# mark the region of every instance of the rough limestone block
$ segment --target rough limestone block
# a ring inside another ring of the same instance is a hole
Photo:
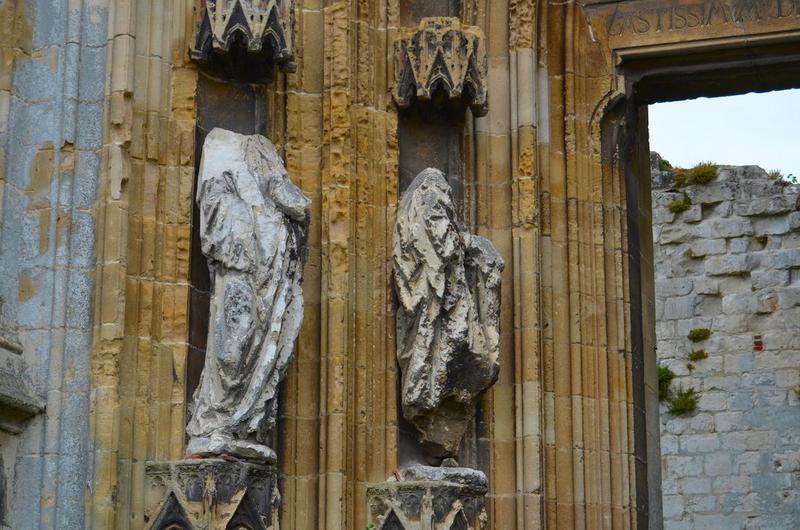
[[[261,135],[247,136],[216,128],[209,133],[204,144],[197,185],[197,201],[200,213],[200,239],[202,251],[208,260],[212,287],[207,353],[200,382],[195,392],[187,432],[190,437],[186,454],[212,455],[231,454],[237,457],[275,462],[275,453],[266,445],[267,435],[276,421],[278,388],[291,358],[303,315],[302,277],[305,260],[310,201],[291,181],[273,144]]]
[[[719,280],[712,278],[704,278],[698,278],[693,281],[694,285],[695,293],[699,294],[708,295],[715,295],[720,293],[719,284]],[[658,286],[657,289],[658,292]]]
[[[682,296],[689,294],[692,290],[693,283],[692,279],[684,278],[675,278],[673,279],[656,279],[656,289],[659,294],[665,297]]]
[[[715,434],[685,434],[681,437],[679,442],[681,450],[686,453],[709,453],[719,449],[719,437]]]
[[[691,251],[693,257],[697,258],[704,257],[708,255],[716,255],[726,253],[726,243],[725,239],[696,239],[698,240],[691,241],[688,247]]]
[[[779,306],[779,301],[778,294],[774,292],[769,292],[765,293],[759,293],[756,297],[756,306],[755,313],[760,314],[766,314],[775,312]]]
[[[782,216],[780,217],[771,217],[757,218],[753,219],[754,233],[761,235],[775,235],[787,233],[791,230],[791,219],[787,216]]]
[[[692,186],[685,191],[691,200],[692,204],[713,204],[734,199],[734,190],[730,183],[724,182],[714,182],[707,185],[701,186]]]
[[[787,269],[790,268],[800,267],[800,248],[791,248],[789,249],[785,249],[768,251],[763,261],[762,268]]]
[[[702,206],[699,204],[694,204],[689,209],[682,213],[682,221],[688,223],[694,223],[702,221],[703,217],[702,212]]]
[[[754,231],[752,221],[746,218],[742,218],[730,217],[732,218],[718,219],[711,222],[710,225],[711,232],[718,237],[727,238],[738,237],[746,235],[753,235]]]
[[[737,202],[734,207],[734,211],[736,215],[745,216],[771,216],[785,213],[793,211],[795,207],[794,197],[788,195],[780,195],[769,197],[752,199],[744,202]]]
[[[744,237],[728,239],[728,252],[731,254],[738,254],[742,253],[747,252],[750,246],[751,242],[751,238],[747,236]]]
[[[694,232],[691,228],[681,225],[669,225],[662,228],[660,235],[658,238],[658,242],[663,245],[665,244],[680,243],[691,241],[695,236]]]
[[[417,428],[422,445],[433,458],[453,456],[473,415],[476,401],[481,393],[496,381],[499,369],[499,343],[500,281],[504,262],[489,240],[466,232],[457,221],[451,188],[441,171],[429,168],[420,173],[405,192],[398,209],[393,252],[394,283],[399,304],[397,311],[397,357],[402,373],[401,396],[404,417]]]
[[[750,293],[745,293],[741,294],[733,294],[722,297],[722,312],[728,315],[736,315],[744,313],[754,313],[758,306],[756,296]]]
[[[664,303],[663,318],[669,320],[691,318],[694,314],[697,301],[696,297],[689,295],[690,296],[675,297],[667,298]]]
[[[790,274],[788,270],[772,270],[768,271],[755,271],[751,274],[752,286],[753,290],[758,290],[773,287],[782,287],[788,285],[790,280]]]
[[[664,224],[673,222],[676,216],[672,212],[665,208],[661,207],[657,207],[653,209],[653,217],[652,222],[655,224]]]
[[[753,269],[753,262],[752,255],[746,255],[738,254],[736,255],[727,255],[711,257],[705,260],[705,273],[712,276],[719,275],[737,275],[746,273]]]

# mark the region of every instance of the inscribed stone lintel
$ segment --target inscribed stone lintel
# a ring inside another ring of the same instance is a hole
[[[241,460],[205,459],[190,459],[179,461],[146,463],[147,507],[145,518],[151,530],[181,529],[186,530],[207,530],[249,528],[256,530],[275,530],[279,528],[278,517],[280,498],[277,486],[277,467],[273,464],[257,464]]]
[[[229,53],[233,47],[244,47],[250,54],[265,51],[264,45],[270,48],[272,60],[284,71],[292,72],[296,71],[292,33],[294,13],[294,0],[268,0],[264,1],[252,0],[197,0],[195,11],[195,34],[194,43],[190,51],[190,58],[200,63],[209,61],[213,53],[224,55]]]
[[[377,530],[425,530],[433,528],[444,530],[482,530],[488,527],[488,518],[485,508],[485,495],[487,491],[487,479],[483,473],[474,469],[454,467],[450,468],[415,465],[402,471],[399,479],[369,485],[367,489],[369,520]]]
[[[429,101],[439,92],[443,92],[448,101],[462,101],[471,108],[474,116],[484,116],[488,111],[487,88],[487,61],[484,35],[479,27],[462,25],[457,17],[428,17],[421,20],[418,28],[401,28],[399,37],[395,42],[395,81],[393,97],[399,108],[409,108],[417,101]]]

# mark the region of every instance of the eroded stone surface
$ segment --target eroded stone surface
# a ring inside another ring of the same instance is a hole
[[[190,51],[190,56],[196,61],[207,62],[213,53],[226,53],[238,44],[236,39],[240,39],[249,52],[259,52],[267,46],[270,50],[273,60],[286,70],[293,71],[296,67],[293,61],[292,28],[294,17],[294,0],[216,0],[200,2],[196,16],[196,29],[194,46]]]
[[[250,459],[274,461],[274,453],[265,443],[267,434],[276,420],[278,386],[286,371],[303,316],[302,280],[308,220],[309,201],[289,179],[281,159],[272,143],[260,135],[244,136],[219,128],[211,131],[204,144],[197,189],[197,200],[200,210],[200,236],[203,254],[207,257],[213,286],[206,358],[200,383],[195,393],[192,414],[187,430],[190,438],[186,454],[231,454]]]
[[[262,465],[241,461],[227,461],[220,459],[200,459],[168,462],[147,462],[145,467],[148,492],[146,511],[150,529],[155,530],[178,528],[189,530],[210,530],[234,528],[248,528],[266,530],[276,530],[280,497],[277,488],[277,471],[274,465]]]
[[[394,99],[400,108],[410,107],[416,99],[429,101],[438,89],[442,89],[446,98],[453,100],[463,100],[476,116],[484,116],[488,111],[487,84],[487,65],[484,34],[478,26],[463,26],[457,17],[428,17],[422,19],[418,28],[402,28],[400,37],[395,44],[395,76]]]
[[[395,478],[386,482],[369,486],[367,492],[370,520],[379,530],[424,530],[432,528],[447,530],[481,530],[488,527],[488,518],[485,508],[485,495],[487,491],[487,480],[483,472],[467,468],[452,467],[411,466],[402,471],[399,481]]]
[[[419,431],[421,444],[434,456],[455,455],[479,395],[496,380],[499,368],[499,342],[500,276],[504,266],[503,260],[490,241],[467,232],[456,219],[451,189],[441,171],[429,168],[420,173],[405,192],[398,210],[393,253],[394,277],[399,304],[397,312],[397,356],[402,372],[402,404],[404,417]]]

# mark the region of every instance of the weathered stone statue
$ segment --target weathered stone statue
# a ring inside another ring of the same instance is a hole
[[[303,317],[302,277],[306,254],[306,242],[310,200],[290,181],[282,161],[273,144],[261,135],[246,136],[217,128],[210,132],[203,147],[196,197],[200,212],[200,236],[203,254],[207,257],[212,281],[212,292],[206,357],[200,383],[194,395],[194,405],[187,431],[190,437],[187,454],[205,456],[227,454],[251,460],[275,461],[274,452],[264,442],[276,418],[278,385],[285,373]]]
[[[480,394],[495,382],[498,374],[500,290],[501,275],[504,265],[502,258],[487,239],[470,234],[458,223],[450,187],[441,171],[429,168],[421,172],[404,193],[398,211],[393,254],[394,278],[399,305],[397,313],[397,355],[402,374],[402,404],[404,417],[416,427],[423,447],[434,457],[455,456]]]

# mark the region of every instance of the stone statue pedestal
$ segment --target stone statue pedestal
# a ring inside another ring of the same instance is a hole
[[[278,530],[278,508],[280,497],[277,487],[277,469],[274,463],[255,463],[239,460],[227,460],[219,458],[209,458],[164,462],[150,462],[146,463],[147,495],[146,523],[151,530],[164,530],[178,528],[186,530],[224,530],[244,528],[256,530]]]
[[[401,480],[393,480],[370,485],[367,490],[369,520],[376,530],[482,530],[488,527],[488,519],[485,509],[485,495],[488,489],[486,476],[480,471],[469,468],[449,467],[434,467],[418,465],[404,469],[400,475]]]

